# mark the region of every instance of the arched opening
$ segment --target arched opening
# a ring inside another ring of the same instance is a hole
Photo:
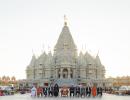
[[[58,69],[58,78],[60,78],[60,69]]]
[[[63,69],[63,78],[68,78],[68,69]]]
[[[70,78],[73,78],[73,70],[71,68],[70,73]]]

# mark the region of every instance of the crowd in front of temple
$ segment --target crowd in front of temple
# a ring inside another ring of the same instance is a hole
[[[73,86],[73,85],[69,87],[65,86],[61,87],[58,86],[58,84],[53,85],[55,86],[49,85],[51,86],[41,87],[40,86],[38,87],[33,86],[31,90],[31,97],[95,97],[100,96],[101,98],[103,90],[102,87],[91,86],[93,87],[88,86],[84,87],[86,86],[77,85],[79,86]]]

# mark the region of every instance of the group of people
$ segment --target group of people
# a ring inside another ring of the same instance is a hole
[[[41,87],[37,87],[37,89],[34,85],[33,88],[31,90],[31,96],[34,97],[40,97],[44,96],[45,97],[49,96],[50,98],[50,96],[53,97],[63,96],[78,97],[83,97],[87,96],[88,97],[92,96],[94,97],[98,96],[102,96],[102,88],[100,87],[95,87],[97,86],[89,87],[91,86],[84,87],[76,86],[76,87],[72,85],[71,87],[59,87],[58,84],[53,85],[55,86]]]
[[[37,87],[33,86],[31,90],[31,96],[34,97],[41,97],[39,96],[43,97],[42,96],[48,97],[46,96],[53,96],[57,97],[59,94],[59,88],[58,84],[55,84],[54,88],[53,86],[45,87]]]
[[[95,97],[98,96],[102,96],[102,91],[104,90],[100,87],[92,86],[94,87],[86,86],[88,87],[81,86],[83,87],[78,86],[74,87],[75,86],[71,86],[69,89],[70,98],[72,96],[80,97],[78,96],[82,97],[86,97],[84,96],[90,97],[91,96]]]
[[[0,89],[0,96],[13,95],[14,93],[14,87],[6,86],[1,86]]]

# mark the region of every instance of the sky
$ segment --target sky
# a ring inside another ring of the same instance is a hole
[[[105,66],[106,72],[106,77],[113,76],[111,77],[121,76],[125,76],[130,75],[130,15],[130,0],[0,0],[0,77],[4,75],[7,76],[14,76],[18,79],[26,79],[26,66],[29,65],[31,58],[34,53],[37,57],[45,51],[48,53],[51,49],[52,52],[55,45],[62,29],[64,24],[64,13],[67,17],[68,21],[67,19],[68,26],[75,42],[77,46],[78,51],[83,51],[84,54],[86,50],[93,56],[97,55],[99,50],[99,56],[103,65]]]

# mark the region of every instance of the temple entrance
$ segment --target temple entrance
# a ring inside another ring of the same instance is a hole
[[[61,75],[60,74],[60,69],[58,69],[58,77],[59,79]]]
[[[63,78],[68,78],[68,69],[63,69]]]
[[[73,70],[71,68],[70,73],[70,78],[73,78]]]

